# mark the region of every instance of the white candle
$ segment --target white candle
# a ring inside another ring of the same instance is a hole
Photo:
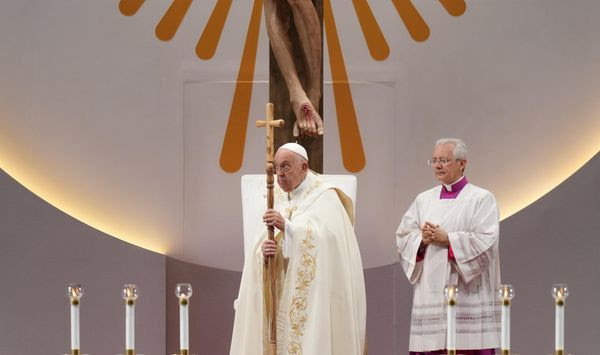
[[[179,315],[180,321],[180,350],[189,351],[189,301],[191,296],[193,292],[192,287],[189,283],[180,283],[176,285],[175,293],[178,298],[180,307]]]
[[[456,350],[456,314],[455,305],[451,301],[447,308],[447,350]]]
[[[135,322],[135,303],[132,301],[127,301],[126,304],[126,349],[131,350],[135,349],[135,330],[134,326]]]
[[[512,285],[505,285],[500,286],[498,290],[498,295],[501,302],[501,350],[508,352],[510,349],[510,307],[511,301],[514,296],[514,289]]]
[[[555,303],[555,350],[564,351],[565,348],[564,343],[564,319],[565,315],[564,313],[565,301],[569,294],[568,288],[566,284],[558,283],[553,286],[552,290],[552,294],[556,302]]]
[[[449,353],[455,354],[456,346],[456,301],[458,290],[457,285],[446,285],[444,289],[444,294],[447,301],[447,342],[446,347]]]
[[[126,322],[125,326],[126,330],[125,341],[125,349],[132,352],[135,348],[135,302],[138,297],[139,293],[137,285],[133,284],[125,284],[123,288],[121,293],[122,297],[125,301],[126,315]]]
[[[507,300],[502,302],[501,315],[502,315],[501,322],[502,326],[501,337],[501,350],[510,350],[510,301]]]
[[[564,302],[556,302],[555,313],[555,350],[564,350]]]
[[[186,297],[181,297],[180,302],[180,350],[189,350],[189,313],[188,311],[189,301]]]
[[[75,299],[71,301],[70,311],[71,327],[71,349],[76,350],[80,350],[80,329],[79,325],[80,321],[79,304],[78,300]]]
[[[83,295],[83,289],[81,285],[76,283],[70,283],[67,288],[66,292],[70,302],[71,343],[71,350],[80,350],[80,315],[79,310],[80,300]]]

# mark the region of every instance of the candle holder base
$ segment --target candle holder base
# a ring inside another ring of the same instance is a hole
[[[510,350],[504,349],[501,350],[501,355],[510,355]]]
[[[85,354],[80,351],[82,350],[76,349],[71,349],[68,353],[62,354],[65,355],[88,355],[90,354]]]
[[[457,355],[457,354],[456,350],[447,350],[447,355]]]
[[[555,355],[565,355],[565,354],[564,350],[555,350]]]

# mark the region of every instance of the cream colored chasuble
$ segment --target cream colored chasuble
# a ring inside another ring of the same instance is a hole
[[[320,355],[363,355],[365,340],[366,314],[366,303],[362,263],[353,227],[352,201],[339,190],[328,184],[323,183],[316,174],[309,172],[308,176],[297,189],[287,195],[276,184],[275,195],[275,207],[286,219],[285,233],[277,234],[285,248],[285,259],[281,249],[276,263],[280,271],[280,301],[278,305],[277,330],[278,355],[289,354]],[[262,243],[266,238],[266,227],[264,234],[254,248],[254,254],[245,261],[234,324],[230,355],[264,355],[267,324],[263,296],[263,278],[264,262],[261,250]]]

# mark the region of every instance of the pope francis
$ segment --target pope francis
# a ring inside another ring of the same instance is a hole
[[[268,241],[266,230],[246,258],[236,308],[230,355],[265,355],[267,350],[267,323],[263,294],[265,261],[274,262],[277,270],[279,299],[277,310],[277,354],[332,355],[363,355],[365,351],[366,302],[362,264],[359,250],[353,227],[354,218],[352,201],[340,190],[322,181],[318,175],[309,170],[307,154],[303,147],[295,143],[289,143],[280,147],[275,155],[274,161],[278,184],[275,188],[275,206],[264,213],[263,220],[266,225],[275,227],[278,232],[274,241]]]

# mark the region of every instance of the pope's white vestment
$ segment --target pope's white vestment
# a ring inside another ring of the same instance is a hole
[[[275,207],[286,219],[285,231],[277,235],[283,246],[279,251],[276,262],[279,269],[279,300],[277,318],[277,354],[332,355],[363,355],[365,343],[366,311],[366,302],[362,264],[359,250],[353,227],[353,214],[352,201],[339,190],[321,181],[317,174],[310,172],[298,188],[288,194],[275,185]],[[233,331],[230,355],[266,355],[265,338],[268,329],[263,296],[264,279],[264,260],[260,246],[266,238],[266,227],[264,236],[258,240],[252,252],[246,256],[238,298]]]
[[[458,284],[458,291],[456,322],[456,349],[490,349],[499,347],[500,325],[500,305],[495,293],[500,284],[500,273],[498,248],[499,236],[499,214],[494,196],[488,191],[468,183],[455,199],[441,199],[441,185],[419,194],[404,216],[396,233],[397,244],[401,265],[414,288],[409,351],[432,351],[446,348],[446,310],[444,288],[446,284]],[[437,224],[448,233],[449,241],[456,261],[448,260],[448,248],[431,244],[427,248],[423,260],[417,263],[417,254],[422,238],[420,229],[426,221]]]

